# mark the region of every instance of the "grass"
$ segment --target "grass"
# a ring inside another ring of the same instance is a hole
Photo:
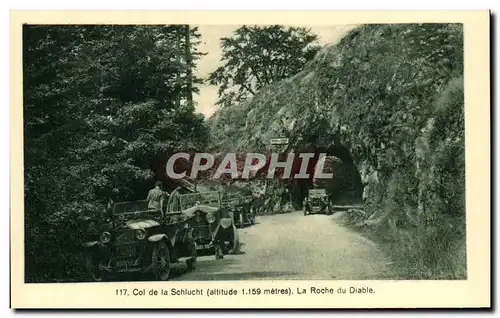
[[[395,233],[381,225],[377,226],[361,225],[352,222],[347,213],[345,213],[338,218],[344,225],[362,235],[366,238],[378,244],[381,250],[391,261],[391,271],[395,273],[395,276],[410,280],[450,280],[467,279],[465,239],[454,240],[446,251],[441,251],[436,246],[429,243],[425,244],[423,237],[419,237],[419,233],[400,230]],[[425,262],[432,259],[432,265]]]

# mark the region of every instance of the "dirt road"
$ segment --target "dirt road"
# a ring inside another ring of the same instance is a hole
[[[389,262],[375,244],[356,233],[342,226],[335,216],[317,215],[304,216],[300,211],[291,213],[259,217],[256,225],[247,228],[239,229],[242,254],[238,255],[227,255],[221,260],[215,260],[213,255],[199,257],[197,270],[177,275],[173,280],[236,280],[263,279],[267,280],[290,279],[315,279],[319,280],[344,279],[393,279],[394,275],[389,268]]]

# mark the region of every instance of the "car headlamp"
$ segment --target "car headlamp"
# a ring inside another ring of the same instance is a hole
[[[135,235],[136,239],[141,240],[145,239],[146,237],[146,231],[143,229],[138,229],[137,231],[136,229]]]
[[[209,213],[206,215],[206,219],[208,223],[214,223],[216,220],[216,218],[214,214]]]
[[[107,232],[103,232],[100,236],[100,242],[104,244],[109,243],[111,240],[111,233]]]

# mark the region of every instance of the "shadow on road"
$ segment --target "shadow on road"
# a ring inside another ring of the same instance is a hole
[[[278,271],[258,271],[246,272],[232,273],[216,272],[212,272],[212,273],[204,271],[204,272],[197,273],[194,277],[190,277],[186,279],[180,279],[187,281],[220,281],[243,280],[247,280],[251,279],[253,280],[257,279],[274,278],[286,276],[295,276],[298,274],[294,272]]]

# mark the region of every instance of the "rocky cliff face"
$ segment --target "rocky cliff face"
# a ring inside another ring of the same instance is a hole
[[[210,121],[215,146],[242,151],[264,149],[270,139],[279,136],[290,137],[292,149],[322,148],[345,161],[352,161],[359,171],[364,188],[365,207],[368,219],[362,223],[392,236],[392,242],[401,248],[401,253],[418,263],[418,268],[430,268],[430,275],[460,275],[464,273],[465,263],[450,269],[441,256],[451,251],[464,236],[464,169],[463,58],[463,35],[461,25],[445,24],[397,24],[393,25],[367,25],[353,30],[336,45],[324,48],[304,70],[293,77],[266,87],[247,103],[218,111]]]

